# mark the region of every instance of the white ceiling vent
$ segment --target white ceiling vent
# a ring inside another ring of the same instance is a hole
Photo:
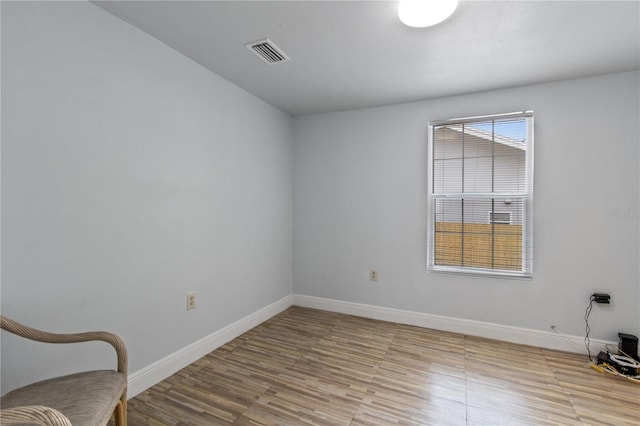
[[[283,62],[290,61],[291,59],[271,41],[267,39],[262,40],[247,44],[246,47],[252,51],[265,62],[271,65]]]

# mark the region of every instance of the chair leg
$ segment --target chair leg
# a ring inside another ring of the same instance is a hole
[[[124,401],[120,400],[114,411],[115,425],[118,426],[126,426],[127,424],[126,411],[126,401]]]

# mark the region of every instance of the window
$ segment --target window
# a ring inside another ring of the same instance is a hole
[[[428,270],[433,271],[443,271],[519,277],[531,277],[532,271],[533,136],[533,112],[519,113],[431,122],[429,126],[430,197]]]

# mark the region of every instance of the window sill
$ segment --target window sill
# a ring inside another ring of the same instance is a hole
[[[479,268],[472,268],[468,267],[466,268],[442,266],[434,266],[436,265],[427,267],[427,272],[431,273],[454,274],[478,277],[500,278],[507,279],[516,279],[531,280],[533,275],[529,272],[501,270],[490,270]]]

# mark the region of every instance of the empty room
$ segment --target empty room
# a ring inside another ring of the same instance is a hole
[[[1,29],[1,377],[0,424],[98,426],[301,425],[639,425],[640,414],[640,1],[10,1],[0,1]]]

